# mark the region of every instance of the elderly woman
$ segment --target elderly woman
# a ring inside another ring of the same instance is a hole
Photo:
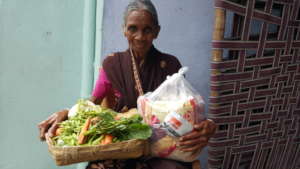
[[[103,69],[100,69],[100,74],[91,98],[94,103],[100,103],[107,95],[113,95],[115,99],[115,103],[112,107],[115,111],[120,112],[137,106],[137,98],[144,93],[155,90],[166,78],[167,76],[177,72],[181,68],[181,64],[174,56],[160,52],[153,45],[153,40],[157,38],[160,30],[156,9],[150,0],[135,0],[128,4],[124,14],[124,19],[123,32],[128,41],[128,50],[121,52],[117,52],[110,55],[103,61]],[[121,168],[149,168],[158,169],[162,168],[167,169],[180,169],[191,168],[191,164],[169,160],[156,158],[146,159],[129,160],[99,161],[89,163],[88,168]],[[205,146],[206,146],[210,136],[214,134],[216,126],[211,120],[206,120],[194,126],[194,131],[181,137],[179,145],[183,151],[188,151],[197,152]],[[67,118],[68,110],[63,110],[55,113],[46,120],[39,124],[40,134],[41,139],[45,139],[45,133],[48,132],[51,137],[57,128],[59,123]]]

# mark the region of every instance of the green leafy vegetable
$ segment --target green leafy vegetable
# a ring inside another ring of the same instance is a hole
[[[133,139],[146,139],[150,137],[152,133],[151,127],[142,122],[142,117],[136,114],[128,118],[122,118],[118,120],[114,120],[117,113],[110,109],[103,108],[97,105],[90,106],[85,100],[80,100],[78,103],[78,111],[76,115],[61,123],[60,127],[62,130],[61,134],[53,138],[56,145],[61,146],[78,146],[78,136],[85,122],[88,118],[92,118],[92,124],[89,128],[84,134],[87,139],[86,143],[82,145],[99,145],[104,138],[104,135],[110,134],[114,137],[112,141],[113,143]]]

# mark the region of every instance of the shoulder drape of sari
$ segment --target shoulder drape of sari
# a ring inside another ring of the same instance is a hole
[[[126,51],[114,53],[114,55],[108,57],[104,60],[103,64],[103,68],[106,73],[109,80],[112,84],[113,88],[117,90],[121,93],[121,97],[118,99],[116,107],[114,108],[116,111],[120,111],[126,105],[129,109],[137,106],[136,102],[138,97],[138,93],[135,86],[135,81],[133,77],[133,73],[131,57],[129,50]],[[139,68],[139,73],[141,80],[142,86],[144,93],[146,93],[154,90],[165,80],[167,76],[177,72],[181,67],[181,65],[177,58],[171,55],[163,53],[158,50],[152,46],[145,59],[144,63]]]

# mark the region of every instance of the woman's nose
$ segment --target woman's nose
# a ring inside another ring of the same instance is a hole
[[[143,32],[142,31],[138,31],[135,37],[136,40],[144,40],[145,37]]]

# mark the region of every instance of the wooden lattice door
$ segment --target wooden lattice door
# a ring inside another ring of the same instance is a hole
[[[300,168],[300,15],[299,10],[300,0],[215,0],[215,10],[216,18],[213,39],[210,107],[210,116],[219,126],[216,134],[210,141],[208,163],[210,168],[235,169],[239,168],[280,169]]]

